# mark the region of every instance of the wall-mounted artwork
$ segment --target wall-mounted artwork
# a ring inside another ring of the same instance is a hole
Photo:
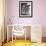
[[[32,17],[32,1],[19,1],[19,17]]]

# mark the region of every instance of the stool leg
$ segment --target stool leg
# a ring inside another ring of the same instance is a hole
[[[26,41],[26,30],[25,32],[25,43]]]
[[[13,42],[13,30],[12,32],[12,44]]]
[[[26,30],[25,32],[25,46],[26,46]]]
[[[15,42],[16,40],[16,35],[15,37]]]

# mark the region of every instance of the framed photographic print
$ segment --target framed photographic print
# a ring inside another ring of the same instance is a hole
[[[32,1],[19,1],[19,17],[32,17]]]

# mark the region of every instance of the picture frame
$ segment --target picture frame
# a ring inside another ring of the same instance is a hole
[[[19,17],[32,17],[32,1],[19,1]]]

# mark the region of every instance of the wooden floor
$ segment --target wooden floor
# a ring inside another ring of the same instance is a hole
[[[2,46],[46,46],[46,43],[31,43],[30,41],[18,40],[14,41],[16,40],[12,41],[14,42],[11,41],[7,43],[6,43]]]
[[[11,42],[13,41],[11,41],[7,43],[6,43],[2,46],[31,46],[31,42],[29,41],[20,40],[16,40],[16,41]]]

